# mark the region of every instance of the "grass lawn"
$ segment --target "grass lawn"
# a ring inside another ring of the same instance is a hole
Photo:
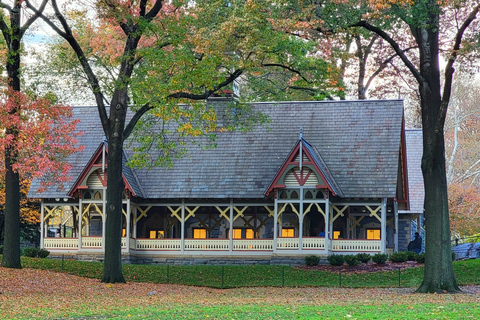
[[[62,269],[62,262],[57,260],[21,258],[24,268],[20,270],[0,268],[0,319],[172,319],[386,319],[480,319],[480,286],[463,287],[465,293],[455,295],[413,294],[414,289],[421,281],[423,269],[419,268],[401,271],[403,289],[398,287],[398,272],[342,275],[342,286],[338,287],[338,273],[303,270],[278,266],[230,266],[225,268],[213,266],[187,266],[177,267],[124,265],[124,275],[129,280],[127,284],[104,284],[99,281],[103,264],[71,261],[65,261]],[[479,283],[476,276],[480,261],[455,262],[456,277],[462,285]],[[230,289],[218,289],[223,268],[224,287],[237,287]],[[343,288],[343,285],[350,285],[357,288]],[[170,284],[165,284],[167,273]],[[201,286],[184,285],[194,283]]]

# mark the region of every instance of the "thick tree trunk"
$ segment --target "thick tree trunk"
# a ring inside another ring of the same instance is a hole
[[[14,136],[12,145],[5,150],[5,167],[6,171],[5,178],[5,228],[4,253],[2,259],[2,266],[10,268],[21,268],[20,253],[20,181],[18,172],[13,169],[17,156],[16,143],[18,135],[15,124],[10,124],[13,126],[7,127],[7,133]],[[19,74],[20,70],[20,2],[15,3],[15,10],[12,10],[10,19],[11,23],[11,34],[9,38],[6,68],[8,75],[8,88],[14,92],[18,92],[21,90]],[[21,106],[16,106],[11,112],[12,114],[20,111]]]
[[[422,168],[425,190],[425,199],[424,203],[426,235],[425,250],[425,267],[424,280],[416,292],[427,293],[457,292],[459,289],[454,276],[450,240],[450,231],[446,174],[444,138],[444,128],[445,116],[441,112],[441,103],[442,105],[439,60],[438,29],[432,28],[424,29],[418,28],[415,35],[420,49],[420,74],[424,80],[420,85],[423,133],[423,147]]]
[[[123,138],[123,133],[125,121],[126,107],[126,101],[112,103],[110,114],[110,128],[108,140],[107,169],[107,194],[106,222],[105,247],[105,256],[103,277],[101,282],[112,283],[125,282],[122,271],[121,254],[122,220],[122,198],[124,187],[122,172]]]
[[[2,260],[2,267],[11,268],[21,268],[20,251],[20,189],[19,176],[18,172],[14,171],[12,167],[15,151],[10,148],[5,151],[6,174],[5,179],[5,213],[4,250]],[[11,152],[13,152],[13,158]]]

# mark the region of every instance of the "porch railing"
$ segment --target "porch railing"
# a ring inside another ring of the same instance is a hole
[[[78,239],[76,238],[44,238],[44,247],[46,250],[53,249],[78,249]]]
[[[381,240],[359,240],[347,239],[337,240],[331,240],[332,251],[342,251],[365,252],[376,252],[381,250]]]
[[[324,250],[325,248],[325,238],[314,237],[310,237],[308,238],[302,238],[302,248],[305,249],[313,249]]]
[[[234,239],[233,242],[233,250],[240,250],[238,251],[245,250],[252,251],[259,250],[273,250],[273,239]]]
[[[134,249],[139,250],[181,250],[181,239],[140,239],[132,240],[134,239],[130,240],[135,242],[135,246]]]
[[[101,249],[102,247],[102,237],[100,236],[92,236],[88,237],[84,236],[86,237],[82,237],[82,248],[96,248]]]
[[[229,250],[229,239],[185,239],[185,250]]]
[[[277,238],[277,249],[298,249],[299,247],[299,239],[297,238]]]

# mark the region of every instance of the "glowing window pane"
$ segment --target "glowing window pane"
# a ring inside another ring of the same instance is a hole
[[[292,228],[283,228],[282,231],[282,237],[294,237],[294,229]]]
[[[206,229],[194,229],[193,232],[194,230],[193,238],[196,239],[205,239],[206,237]]]

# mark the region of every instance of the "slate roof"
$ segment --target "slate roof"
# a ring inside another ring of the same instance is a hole
[[[263,194],[289,154],[291,148],[298,140],[300,128],[303,128],[303,136],[323,161],[337,185],[345,197],[395,197],[396,192],[400,141],[403,115],[403,102],[399,100],[366,100],[362,101],[294,102],[255,103],[251,105],[253,110],[260,111],[269,117],[270,123],[263,125],[257,125],[247,132],[220,132],[216,141],[217,148],[207,150],[195,144],[189,145],[189,153],[181,159],[175,159],[172,169],[159,167],[137,170],[131,169],[123,174],[127,179],[138,184],[134,187],[146,198],[167,198],[205,199],[240,198],[263,199]],[[82,120],[77,128],[85,132],[80,142],[86,146],[84,152],[72,156],[73,167],[71,174],[75,179],[81,172],[104,137],[96,107],[74,107],[75,116]],[[34,181],[29,196],[43,198],[63,197],[66,192],[51,189],[39,195],[35,192],[38,182]],[[132,150],[126,150],[127,157],[132,154]],[[69,189],[74,182],[70,182],[65,189]]]
[[[410,210],[398,210],[402,213],[412,213],[419,214],[423,213],[424,207],[424,199],[425,193],[424,188],[423,175],[421,169],[421,161],[423,153],[423,138],[421,129],[407,129],[405,133],[406,135],[406,140],[407,162],[408,178],[409,198]]]

